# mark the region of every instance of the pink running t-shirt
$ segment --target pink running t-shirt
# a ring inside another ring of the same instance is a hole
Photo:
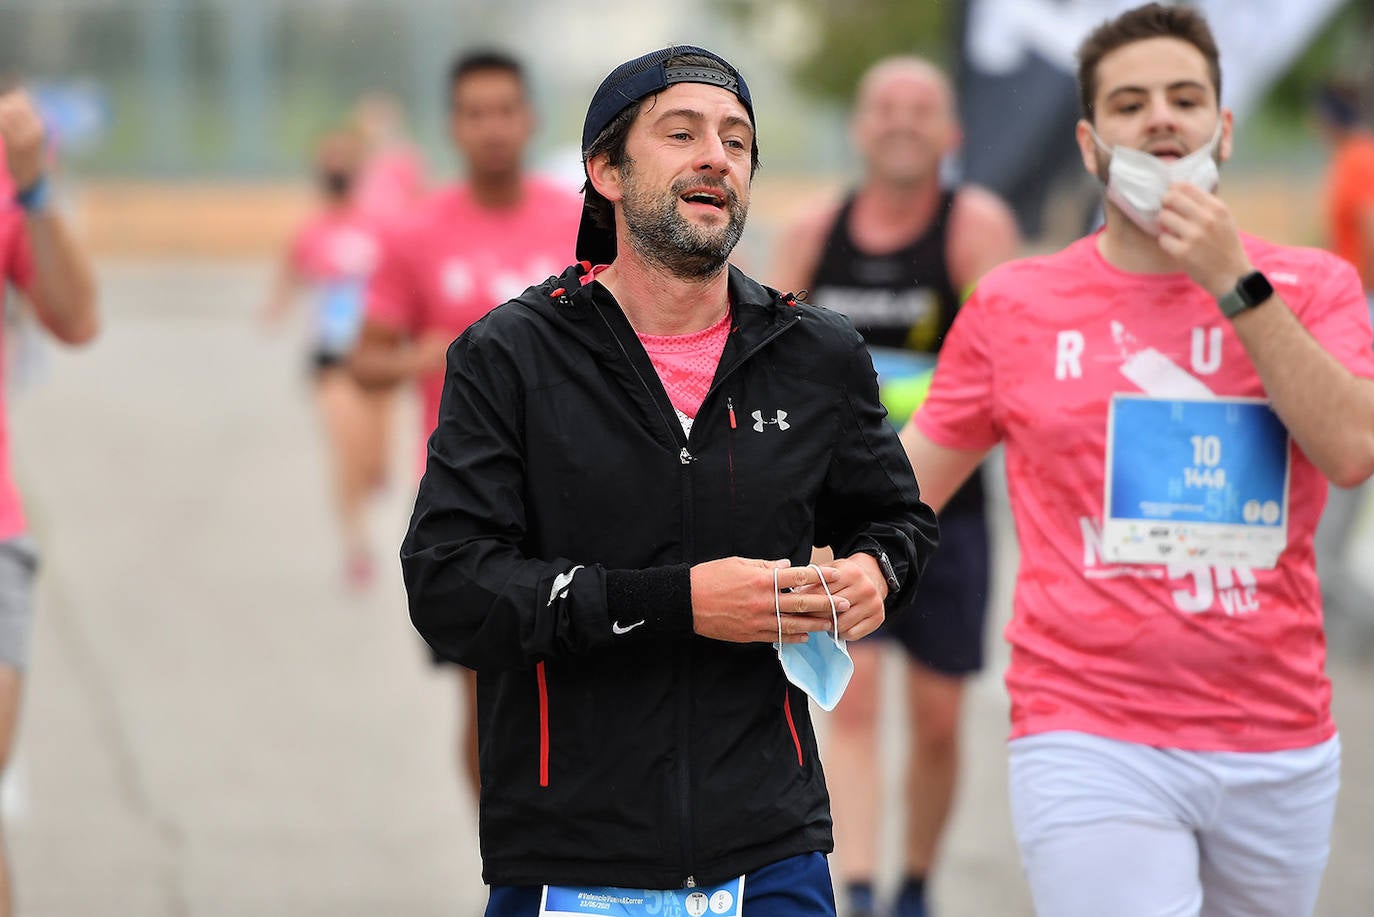
[[[414,340],[436,332],[452,340],[491,309],[561,271],[575,260],[574,249],[582,205],[582,199],[543,179],[528,178],[521,201],[513,209],[493,210],[478,205],[466,187],[458,186],[437,194],[384,240],[381,262],[368,285],[367,319],[403,332]],[[442,367],[420,379],[425,442],[436,424],[444,375]]]
[[[315,346],[325,353],[344,354],[353,346],[363,319],[363,303],[368,279],[375,270],[380,256],[380,237],[377,223],[354,207],[346,210],[323,211],[307,221],[297,233],[290,250],[289,259],[295,273],[310,284],[314,311],[313,319]]]
[[[289,256],[292,268],[308,281],[321,282],[342,279],[362,279],[368,277],[378,265],[380,243],[379,231],[372,221],[355,208],[339,211],[322,211],[303,224],[293,238]]]
[[[22,210],[11,203],[9,194],[0,192],[0,304],[4,303],[5,286],[10,285],[27,292],[32,287],[34,267]],[[3,363],[0,361],[0,539],[16,536],[25,530],[25,523],[18,491],[11,476],[8,419],[4,404]],[[0,184],[8,184],[9,176],[0,167]],[[3,353],[3,340],[0,338],[0,353]]]
[[[731,314],[728,310],[719,321],[704,330],[681,335],[652,335],[636,332],[687,433],[709,390],[730,332]],[[579,279],[584,287],[594,280],[610,265],[602,264],[594,266]]]
[[[1327,481],[1295,444],[1291,446],[1288,541],[1275,569],[1204,566],[1195,561],[1156,565],[1105,563],[1101,550],[1109,403],[1114,392],[1177,397],[1180,387],[1215,396],[1264,398],[1264,389],[1242,345],[1211,297],[1184,275],[1126,274],[1105,262],[1092,235],[1053,255],[1011,262],[984,276],[946,338],[929,396],[914,422],[930,440],[950,448],[980,450],[1004,442],[1009,493],[1021,552],[1012,619],[1005,632],[1013,650],[1008,674],[1013,738],[1053,730],[1073,730],[1150,745],[1197,750],[1264,751],[1309,746],[1331,738],[1330,684],[1324,672],[1324,637],[1312,538],[1325,501]],[[1350,266],[1324,251],[1284,247],[1243,235],[1245,251],[1317,342],[1357,376],[1374,377],[1371,327],[1358,279]]]
[[[394,145],[381,150],[371,157],[361,171],[353,198],[355,206],[367,217],[383,225],[391,225],[403,220],[424,193],[425,181],[423,163],[417,151],[406,145]]]
[[[714,378],[725,345],[729,335],[731,315],[728,311],[721,319],[708,328],[692,333],[677,335],[659,335],[637,334],[649,357],[675,409],[685,417],[694,420]]]

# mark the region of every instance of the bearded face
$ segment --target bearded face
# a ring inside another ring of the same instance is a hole
[[[722,177],[692,174],[676,180],[668,189],[654,188],[635,171],[633,161],[628,159],[621,164],[622,210],[628,232],[628,244],[643,258],[684,279],[701,279],[715,275],[723,268],[742,234],[746,220],[748,206]]]

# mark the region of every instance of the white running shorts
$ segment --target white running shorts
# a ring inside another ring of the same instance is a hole
[[[1262,753],[1204,752],[1165,749],[1066,731],[1023,737],[1009,742],[1011,809],[1021,857],[1037,913],[1045,917],[1311,917],[1328,856],[1340,772],[1339,736],[1309,748]]]

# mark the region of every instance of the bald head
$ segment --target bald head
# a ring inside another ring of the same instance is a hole
[[[948,111],[953,111],[953,90],[946,75],[940,68],[923,58],[915,56],[895,56],[882,59],[870,67],[860,79],[856,95],[856,104],[861,108],[892,84],[909,84],[922,87],[940,98]]]
[[[953,91],[947,77],[938,67],[919,57],[904,56],[887,58],[875,64],[863,76],[858,87],[852,133],[855,146],[865,161],[869,179],[900,184],[911,184],[937,180],[940,160],[957,146],[959,138]]]

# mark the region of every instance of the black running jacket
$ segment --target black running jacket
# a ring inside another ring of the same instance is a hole
[[[911,603],[920,572],[938,540],[935,516],[921,501],[911,468],[879,402],[875,374],[862,340],[845,316],[794,301],[729,269],[733,322],[718,370],[687,437],[645,351],[611,294],[600,283],[581,284],[582,266],[574,266],[476,321],[450,348],[438,422],[401,556],[412,622],[439,655],[477,670],[481,777],[480,832],[484,881],[496,885],[602,885],[666,889],[723,881],[792,855],[833,849],[829,804],[805,694],[788,684],[770,643],[732,644],[693,634],[689,565],[733,555],[807,563],[813,544],[832,545],[837,556],[869,551],[890,571],[889,614]]]

